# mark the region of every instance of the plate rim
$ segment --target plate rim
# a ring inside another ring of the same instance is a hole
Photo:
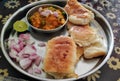
[[[2,31],[1,32],[1,41],[0,39],[1,43],[1,47],[3,54],[7,60],[12,66],[13,67],[23,74],[35,79],[42,80],[48,80],[55,81],[59,81],[59,80],[53,79],[49,79],[36,76],[28,73],[19,67],[17,66],[16,65],[9,56],[7,52],[5,51],[4,42],[3,44],[4,38],[3,40],[4,36],[4,33],[6,32],[4,32],[6,29],[9,23],[15,15],[16,15],[20,12],[27,8],[39,3],[46,2],[49,0],[42,0],[44,1],[40,1],[34,2],[25,6],[24,6],[19,9],[11,16],[3,27]],[[63,80],[75,80],[80,79],[89,75],[93,73],[102,67],[107,61],[110,57],[112,53],[114,45],[114,36],[112,30],[112,28],[107,20],[103,15],[93,8],[88,6],[84,4],[83,3],[84,6],[96,13],[101,17],[99,18],[102,18],[104,22],[105,22],[108,27],[110,31],[109,33],[110,33],[112,41],[111,39],[111,42],[110,47],[107,54],[105,58],[101,63],[101,64],[96,67],[95,69],[90,71],[91,72],[85,73],[86,74],[79,76],[78,78],[74,78],[62,79],[61,78],[60,81]],[[50,0],[50,2],[56,1],[58,0]],[[59,0],[62,1],[66,1],[64,0]]]

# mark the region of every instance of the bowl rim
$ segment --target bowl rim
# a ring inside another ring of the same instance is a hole
[[[64,24],[65,26],[68,20],[68,15],[65,9],[60,6],[53,4],[40,4],[38,5],[37,5],[28,10],[27,15],[26,13],[25,19],[29,26],[38,31],[44,32],[48,33],[46,32],[54,32],[58,31],[62,28],[64,27]],[[65,23],[61,25],[56,28],[48,30],[40,29],[35,27],[29,22],[28,17],[29,13],[33,10],[37,8],[42,7],[43,6],[52,6],[60,9],[60,10],[64,11],[66,16]]]
[[[114,36],[112,30],[112,29],[109,23],[104,16],[99,13],[99,12],[92,8],[88,6],[83,4],[84,6],[92,10],[93,10],[93,12],[97,13],[104,21],[107,25],[110,31],[111,40],[109,41],[111,41],[109,51],[108,49],[108,53],[105,58],[101,63],[101,64],[96,67],[96,68],[85,74],[80,76],[76,79],[76,78],[61,79],[60,80],[58,79],[59,80],[53,79],[49,79],[35,76],[28,73],[21,69],[20,67],[16,66],[16,64],[12,61],[8,55],[8,54],[5,49],[4,44],[4,34],[7,27],[9,23],[12,19],[13,17],[17,15],[17,14],[25,9],[34,5],[39,4],[37,3],[47,2],[47,0],[43,1],[40,1],[29,4],[19,9],[11,16],[3,27],[2,31],[1,32],[1,41],[0,39],[1,43],[1,48],[5,57],[10,64],[16,69],[23,74],[33,78],[35,79],[42,80],[48,81],[46,80],[53,81],[63,81],[68,80],[66,81],[71,80],[75,80],[83,78],[93,73],[102,67],[107,61],[110,57],[112,53],[114,45]],[[49,0],[52,1],[58,1],[56,0]],[[61,0],[59,1],[63,1],[65,0]]]

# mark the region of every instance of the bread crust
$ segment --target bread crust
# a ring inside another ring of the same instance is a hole
[[[95,42],[97,35],[97,34],[96,30],[88,25],[83,25],[85,26],[75,26],[70,29],[70,34],[74,41],[81,47],[89,46],[91,44]]]
[[[103,37],[97,36],[97,39],[95,43],[91,44],[91,45],[84,48],[84,58],[89,59],[90,59],[101,56],[105,56],[107,52],[107,48],[105,44],[104,45],[104,40],[101,38]]]
[[[63,77],[68,75],[70,74],[74,74],[75,66],[77,59],[76,50],[76,46],[74,42],[70,37],[60,36],[58,37],[56,37],[48,41],[47,47],[47,51],[44,59],[44,66],[43,68],[45,72],[49,74],[54,76],[56,78],[63,78]]]
[[[88,24],[94,19],[94,15],[92,11],[89,10],[83,6],[76,0],[68,0],[66,5],[64,9],[66,10],[69,16],[69,21],[74,24],[79,25],[84,25]]]
[[[77,45],[77,56],[78,62],[83,55],[84,53],[84,48]]]

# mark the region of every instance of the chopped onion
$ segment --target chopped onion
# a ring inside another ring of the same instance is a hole
[[[54,11],[53,13],[55,17],[58,17],[59,16],[58,12]]]
[[[50,10],[43,10],[45,11],[41,12],[41,15],[47,17],[51,14],[54,13]]]
[[[20,63],[21,68],[26,69],[29,67],[30,67],[30,66],[32,62],[33,61],[28,58],[26,58],[21,60],[20,59],[19,65]]]

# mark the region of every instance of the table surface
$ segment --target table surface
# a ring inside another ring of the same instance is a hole
[[[78,80],[81,81],[120,81],[120,0],[79,0],[80,2],[92,7],[98,11],[107,19],[111,26],[113,30],[115,43],[114,46],[114,48],[112,54],[110,58],[104,66],[100,69],[94,73],[87,77],[83,79]],[[20,8],[26,5],[39,0],[0,0],[0,31],[2,30],[3,26],[10,17],[16,11]],[[8,62],[4,56],[1,50],[0,48],[0,81],[38,81],[27,76],[22,74],[12,67]]]

